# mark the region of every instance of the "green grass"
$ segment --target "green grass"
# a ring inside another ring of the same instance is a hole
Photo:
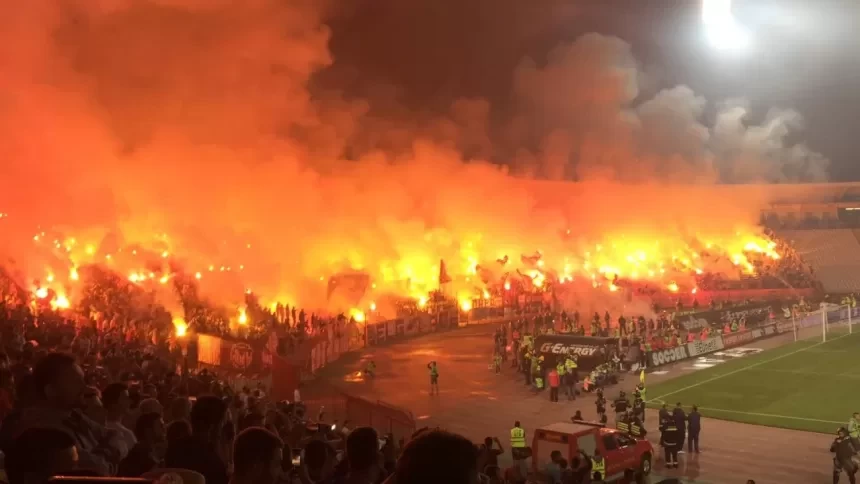
[[[860,411],[860,331],[850,335],[843,329],[834,329],[828,335],[828,342],[822,343],[820,338],[801,341],[755,355],[735,359],[661,383],[648,387],[648,406],[656,408],[666,402],[671,408],[677,401],[687,406],[697,404],[703,416],[761,425],[827,433],[833,433],[841,425],[846,425],[853,412]]]

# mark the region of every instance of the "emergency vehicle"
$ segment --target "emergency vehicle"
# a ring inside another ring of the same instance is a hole
[[[607,428],[598,423],[578,422],[571,423],[561,422],[541,427],[534,431],[532,446],[532,464],[534,473],[540,473],[550,461],[551,452],[558,450],[568,462],[583,451],[589,458],[594,457],[595,449],[599,449],[605,461],[606,481],[621,479],[625,471],[629,469],[641,471],[646,476],[651,472],[652,460],[655,454],[651,443],[644,439],[637,439],[615,429]]]

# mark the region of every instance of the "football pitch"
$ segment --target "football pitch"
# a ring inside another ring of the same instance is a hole
[[[834,328],[828,335],[828,341],[823,343],[820,337],[801,341],[753,355],[738,358],[664,382],[647,386],[648,407],[659,408],[664,402],[671,408],[679,401],[689,412],[689,405],[698,405],[702,416],[761,425],[827,433],[834,433],[839,426],[845,426],[853,413],[860,411],[860,328],[854,328],[854,334],[848,334],[847,328]]]

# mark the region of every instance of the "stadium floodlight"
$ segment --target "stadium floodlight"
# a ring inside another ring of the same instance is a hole
[[[702,9],[702,18],[705,34],[709,42],[715,49],[731,51],[741,51],[747,49],[751,42],[750,36],[744,27],[739,24],[732,14],[731,7],[731,0],[703,0]]]

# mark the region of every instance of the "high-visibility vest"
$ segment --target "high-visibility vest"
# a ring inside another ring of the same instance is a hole
[[[515,427],[511,429],[510,433],[511,447],[517,448],[521,448],[526,447],[525,434],[525,430],[519,427]]]
[[[852,417],[849,421],[848,429],[850,437],[855,438],[860,438],[860,424]]]
[[[600,456],[591,459],[592,465],[592,473],[599,473],[601,479],[605,479],[605,461],[602,456]]]
[[[629,427],[628,423],[620,420],[616,422],[616,427],[618,431],[625,433],[629,433]]]
[[[563,363],[559,363],[556,367],[557,373],[558,371],[559,376],[563,376],[566,372],[566,369],[564,364]]]

